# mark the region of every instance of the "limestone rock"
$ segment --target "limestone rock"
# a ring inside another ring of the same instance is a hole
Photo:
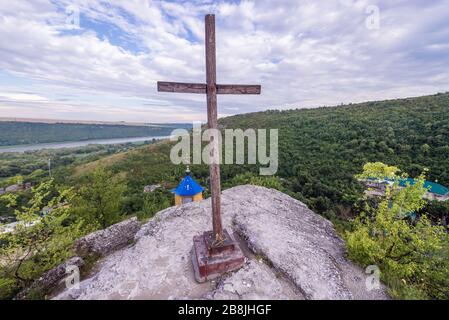
[[[210,199],[169,208],[160,212],[134,235],[135,244],[117,251],[101,260],[94,275],[80,283],[80,289],[76,291],[66,290],[54,298],[59,299],[265,299],[387,299],[384,289],[368,291],[365,286],[366,275],[361,269],[346,260],[344,243],[337,235],[331,223],[310,210],[302,203],[278,191],[255,186],[246,185],[224,190],[222,198],[222,215],[224,227],[238,239],[249,262],[245,266],[214,281],[201,284],[195,283],[191,262],[192,238],[211,227]]]
[[[209,294],[204,298],[222,300],[269,300],[273,299],[292,300],[300,300],[304,299],[302,293],[279,274],[273,274],[273,271],[261,260],[253,259],[246,265],[236,272],[232,273],[227,277],[223,277],[218,284],[216,289]]]
[[[135,235],[141,226],[136,217],[132,218],[113,225],[103,230],[100,230],[90,234],[76,241],[74,247],[76,254],[82,257],[93,256],[104,256],[131,243],[134,239]]]
[[[344,259],[345,250],[344,243],[337,235],[331,222],[309,210],[305,205],[298,201],[294,201],[284,194],[278,193],[268,199],[271,204],[264,202],[258,202],[252,209],[250,214],[235,214],[234,223],[237,231],[245,240],[252,251],[268,260],[275,270],[283,274],[294,283],[307,299],[340,299],[363,298],[351,293],[343,278],[345,264]]]
[[[45,273],[28,288],[17,295],[16,299],[26,299],[31,292],[37,291],[41,294],[45,294],[58,288],[63,280],[69,275],[70,270],[68,267],[72,268],[74,267],[81,268],[84,264],[84,260],[79,257],[72,257],[72,258],[48,271]]]

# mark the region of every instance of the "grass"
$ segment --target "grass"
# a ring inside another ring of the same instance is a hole
[[[91,173],[98,167],[101,166],[107,167],[117,163],[123,160],[128,156],[142,151],[144,148],[148,148],[151,151],[163,144],[171,143],[169,140],[163,140],[151,144],[138,147],[134,149],[114,154],[107,156],[97,160],[81,164],[75,167],[73,173],[73,178],[78,178],[86,174]]]

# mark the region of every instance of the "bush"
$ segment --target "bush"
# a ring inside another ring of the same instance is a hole
[[[71,247],[74,241],[85,233],[81,228],[81,221],[72,215],[70,208],[70,203],[73,197],[73,189],[58,189],[51,179],[32,189],[32,197],[27,206],[22,206],[15,201],[16,197],[10,194],[8,195],[9,205],[15,209],[18,223],[13,232],[0,233],[0,296],[4,298],[11,298],[19,291],[28,286],[46,271],[61,263],[71,255]]]
[[[391,295],[396,298],[405,299],[449,299],[449,236],[443,226],[433,225],[426,215],[421,215],[416,222],[409,219],[410,213],[419,212],[427,202],[422,198],[427,191],[424,187],[424,176],[420,175],[413,186],[409,185],[404,188],[397,188],[397,181],[391,188],[387,188],[386,196],[373,211],[370,215],[363,214],[355,219],[353,231],[347,232],[346,237],[349,254],[349,257],[365,267],[369,265],[376,265],[380,268],[382,278],[389,287]],[[362,175],[373,177],[385,177],[386,170],[370,171],[368,165]],[[399,179],[394,173],[393,178]]]
[[[123,199],[126,189],[126,185],[123,178],[115,175],[111,172],[102,167],[98,167],[94,172],[86,176],[85,184],[79,189],[78,193],[73,202],[73,210],[76,214],[84,219],[86,223],[98,228],[105,228],[122,220],[123,216],[122,209]]]
[[[166,190],[158,189],[150,193],[143,194],[143,209],[139,212],[138,212],[137,216],[139,220],[146,220],[154,216],[154,214],[162,210],[171,206],[173,201],[174,196]]]
[[[268,188],[279,190],[283,190],[284,188],[279,178],[274,176],[258,176],[252,173],[246,173],[237,175],[229,181],[226,185],[230,187],[234,186],[247,184],[256,185]]]
[[[12,299],[18,291],[19,287],[16,280],[9,278],[4,278],[2,277],[4,276],[0,277],[0,300]]]

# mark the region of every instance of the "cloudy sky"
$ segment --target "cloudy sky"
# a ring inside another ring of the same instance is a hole
[[[185,122],[206,120],[204,95],[156,93],[156,80],[204,82],[204,13],[216,13],[218,83],[253,83],[262,85],[262,96],[219,96],[219,116],[273,109],[299,108],[430,94],[449,91],[449,1],[393,0],[316,0],[240,1],[60,0],[0,0],[0,117],[25,117],[59,119],[152,122]]]

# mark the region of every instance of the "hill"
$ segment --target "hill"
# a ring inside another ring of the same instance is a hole
[[[291,190],[306,198],[311,206],[321,212],[332,210],[336,204],[348,205],[352,203],[360,192],[360,187],[353,175],[360,171],[364,163],[377,161],[397,166],[411,176],[418,176],[425,168],[429,168],[428,179],[449,186],[449,100],[449,93],[422,97],[372,102],[334,107],[280,111],[275,110],[234,116],[219,120],[223,128],[279,128],[279,168],[278,175],[288,180]]]
[[[106,124],[66,123],[54,123],[44,122],[40,123],[34,122],[0,121],[0,131],[2,134],[0,137],[0,146],[27,144],[58,142],[69,141],[78,141],[96,139],[105,139],[153,136],[168,136],[175,128],[191,128],[191,124],[162,124],[140,125]]]
[[[423,97],[364,103],[344,106],[280,111],[275,110],[234,116],[220,119],[219,123],[222,128],[279,128],[279,169],[275,178],[263,178],[258,176],[257,165],[222,165],[222,181],[224,188],[246,183],[257,183],[280,189],[305,203],[315,211],[328,217],[348,218],[357,214],[357,201],[363,192],[363,186],[354,178],[354,174],[360,172],[365,163],[378,161],[397,166],[411,176],[418,176],[425,168],[429,168],[428,179],[449,186],[449,164],[447,160],[449,153],[449,93]],[[146,184],[166,182],[174,186],[183,174],[183,168],[170,162],[170,143],[162,143],[134,151],[127,156],[120,157],[112,163],[110,168],[117,173],[126,173],[130,194],[139,204],[131,207],[139,210],[142,206],[142,202],[137,196]],[[195,165],[191,168],[195,176],[203,186],[208,186],[208,168],[204,165]],[[87,173],[86,168],[95,169],[91,164],[75,171]]]

